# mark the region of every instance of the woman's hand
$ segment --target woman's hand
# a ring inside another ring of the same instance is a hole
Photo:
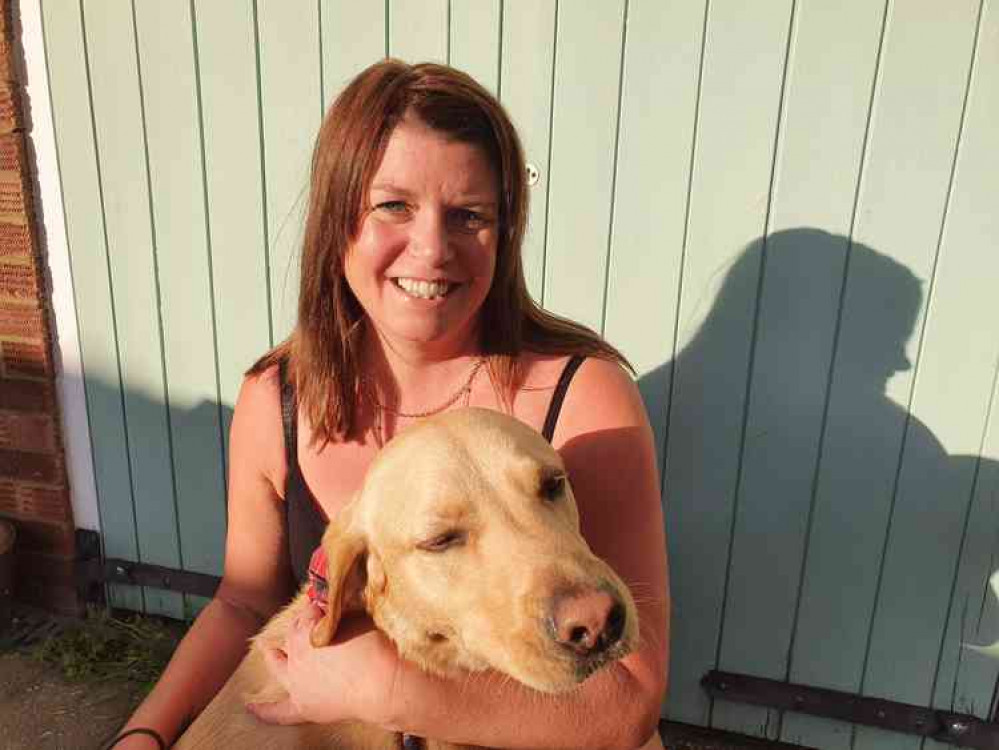
[[[340,622],[333,642],[329,647],[315,648],[310,641],[310,633],[322,616],[321,610],[311,603],[294,622],[288,633],[284,649],[266,649],[264,653],[271,674],[290,696],[276,703],[247,704],[247,708],[260,720],[273,724],[326,723],[348,720],[359,720],[385,726],[392,715],[392,700],[400,662],[395,648],[366,616],[346,616]]]

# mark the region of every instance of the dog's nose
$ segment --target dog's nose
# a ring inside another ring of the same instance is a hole
[[[554,602],[552,622],[555,640],[562,646],[581,656],[591,656],[601,653],[620,640],[624,630],[626,617],[624,607],[615,597],[604,591],[592,590],[588,591],[557,595]]]

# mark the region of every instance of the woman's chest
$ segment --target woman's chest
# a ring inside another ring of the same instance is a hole
[[[361,486],[367,470],[377,451],[377,446],[357,443],[328,444],[319,452],[305,445],[299,445],[299,467],[303,481],[310,494],[321,507],[328,518],[332,519],[347,505]]]
[[[300,430],[298,450],[299,467],[305,485],[329,518],[335,517],[351,500],[362,484],[369,467],[382,445],[394,435],[417,421],[410,419],[394,419],[389,415],[383,415],[373,423],[380,426],[365,433],[360,441],[329,443],[319,451],[308,445],[308,428]],[[549,362],[546,367],[533,367],[525,387],[518,391],[512,405],[512,415],[528,425],[540,431],[546,419],[560,368]],[[505,411],[487,379],[482,378],[478,388],[472,390],[468,405]],[[375,434],[378,429],[383,429],[382,434]]]

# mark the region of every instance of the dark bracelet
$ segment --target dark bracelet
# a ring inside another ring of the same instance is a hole
[[[111,740],[109,744],[105,746],[104,750],[109,750],[114,747],[122,740],[130,736],[140,734],[149,736],[156,740],[159,750],[168,750],[168,746],[160,734],[154,730],[149,728],[140,727],[128,730],[119,734]]]

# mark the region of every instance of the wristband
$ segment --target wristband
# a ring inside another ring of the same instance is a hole
[[[117,745],[122,740],[130,736],[140,734],[152,737],[157,742],[158,750],[168,750],[168,746],[160,734],[151,728],[139,727],[122,732],[114,738],[105,746],[104,750],[109,750]]]

